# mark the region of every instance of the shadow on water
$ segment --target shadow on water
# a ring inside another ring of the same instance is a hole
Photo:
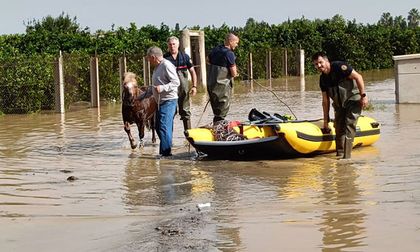
[[[103,105],[99,111],[95,109],[77,109],[64,114],[7,115],[0,118],[0,221],[1,227],[0,250],[11,251],[43,250],[49,251],[64,247],[68,250],[89,251],[186,251],[314,251],[414,251],[419,243],[418,224],[420,191],[418,187],[420,180],[418,143],[420,126],[419,105],[395,105],[393,70],[364,72],[368,94],[374,109],[363,112],[381,122],[381,138],[375,145],[354,150],[351,161],[338,160],[334,154],[295,159],[239,161],[197,159],[194,150],[186,148],[181,122],[176,115],[174,130],[174,156],[169,159],[157,159],[158,145],[151,144],[151,134],[146,131],[145,148],[132,150],[123,128],[120,104]],[[287,103],[300,120],[322,118],[318,76],[309,76],[304,79],[291,77],[269,82],[256,80],[262,85],[271,88],[282,101]],[[259,85],[244,82],[236,85],[228,120],[243,120],[253,107],[271,113],[290,114],[289,110],[270,92]],[[211,108],[203,109],[208,99],[201,89],[200,94],[192,98],[192,124],[206,125],[212,121]],[[201,210],[200,204],[207,206]]]

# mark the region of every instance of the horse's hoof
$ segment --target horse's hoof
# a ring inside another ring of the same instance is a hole
[[[142,142],[140,143],[139,144],[139,148],[143,148],[144,147],[144,143]]]

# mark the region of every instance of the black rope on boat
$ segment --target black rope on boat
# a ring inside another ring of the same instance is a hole
[[[297,117],[289,106],[284,102],[280,99],[274,91],[267,87],[266,87],[255,80],[250,80],[254,82],[261,87],[270,92],[285,106],[288,108],[291,113],[296,119],[297,121]],[[243,74],[249,77],[249,75],[244,72]],[[242,71],[241,72],[242,74]]]

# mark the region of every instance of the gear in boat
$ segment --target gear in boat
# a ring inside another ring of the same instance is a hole
[[[333,121],[329,122],[330,132],[326,132],[322,130],[323,123],[323,119],[309,120],[296,120],[293,116],[287,115],[282,115],[275,113],[272,115],[266,112],[261,112],[253,108],[248,115],[248,121],[234,121],[230,122],[224,121],[219,122],[213,125],[190,129],[184,132],[186,138],[199,154],[204,155],[213,159],[229,159],[234,160],[257,159],[274,159],[291,158],[303,156],[311,156],[335,151],[335,130],[333,126]],[[377,141],[380,136],[380,124],[372,118],[365,116],[360,116],[357,123],[357,129],[355,138],[353,142],[353,147],[357,147],[371,145]]]

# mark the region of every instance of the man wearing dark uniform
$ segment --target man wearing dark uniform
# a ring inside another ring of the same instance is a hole
[[[233,51],[237,46],[239,42],[239,38],[230,32],[225,38],[224,45],[220,45],[212,49],[212,50],[208,57],[208,61],[209,65],[207,83],[207,89],[209,96],[211,106],[214,114],[213,123],[224,120],[229,110],[230,104],[230,100],[233,84],[233,78],[237,76],[236,58]]]
[[[364,88],[364,82],[363,77],[344,61],[334,61],[330,62],[327,56],[321,52],[317,52],[312,58],[315,68],[321,72],[320,81],[320,88],[322,92],[323,119],[324,121],[323,132],[330,132],[328,124],[329,120],[330,98],[333,102],[332,105],[335,111],[334,127],[336,132],[336,137],[335,141],[336,145],[337,156],[343,156],[343,158],[350,158],[353,142],[355,136],[357,120],[361,113],[362,109],[368,105],[368,100]]]
[[[164,58],[170,61],[176,68],[180,81],[180,85],[178,89],[178,112],[180,116],[184,126],[184,130],[190,129],[191,127],[190,97],[190,95],[194,96],[197,92],[197,78],[196,73],[191,62],[189,55],[179,51],[179,39],[173,36],[168,38],[167,42],[168,46],[168,52],[164,53]],[[192,86],[190,90],[189,86],[188,73],[189,71],[191,76],[192,82]]]

